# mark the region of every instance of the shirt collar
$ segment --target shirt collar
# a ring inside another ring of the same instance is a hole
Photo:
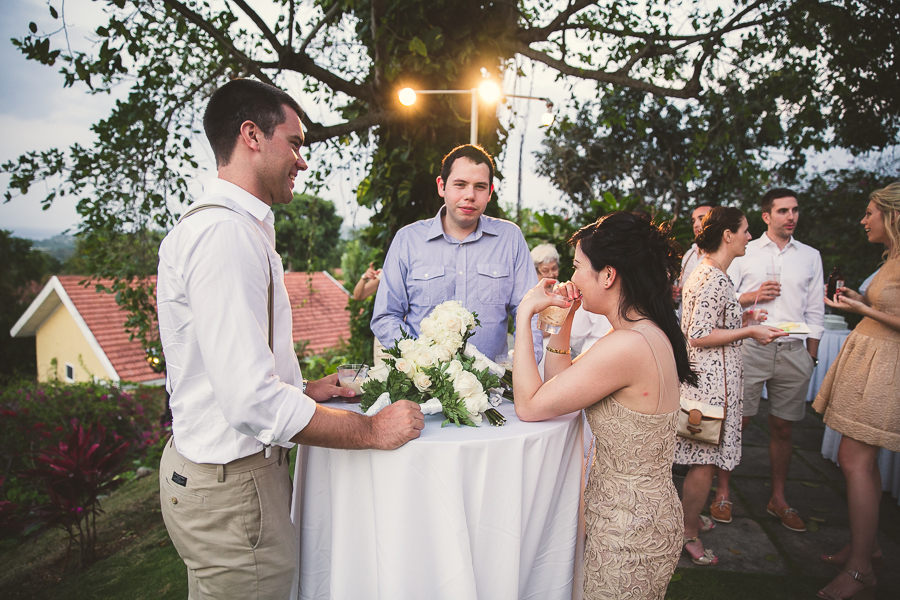
[[[433,220],[428,232],[426,240],[431,240],[442,236],[448,241],[452,243],[460,243],[462,242],[445,234],[442,224],[442,215],[444,215],[446,210],[446,206],[442,206]],[[477,241],[483,234],[492,235],[499,235],[493,222],[489,220],[482,214],[479,218],[475,231],[467,237],[465,241]]]
[[[226,180],[219,178],[214,178],[204,183],[204,191],[208,194],[220,194],[233,201],[246,211],[258,221],[262,222],[266,222],[270,224],[274,223],[274,216],[270,207],[265,203],[247,191],[235,184]]]
[[[768,245],[774,246],[777,250],[778,248],[774,241],[767,235],[767,232],[765,232],[759,237],[760,243],[760,247],[764,247]],[[785,246],[785,250],[789,247],[796,247],[793,236],[792,235],[789,241]]]

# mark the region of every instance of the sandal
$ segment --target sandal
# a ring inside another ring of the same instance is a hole
[[[836,555],[821,555],[820,560],[824,563],[842,570],[846,563],[846,559],[842,560],[837,558]],[[876,575],[882,573],[884,565],[884,555],[876,556],[874,554],[871,558],[871,562],[873,570]]]
[[[699,533],[705,533],[715,528],[716,524],[710,518],[700,514],[699,521],[700,519],[700,526],[698,529]]]
[[[718,558],[713,553],[711,549],[704,549],[704,553],[699,557],[695,557],[687,548],[687,544],[699,541],[699,537],[693,536],[695,537],[684,537],[683,550],[687,552],[694,564],[702,566],[710,566],[718,564]]]
[[[817,596],[826,600],[864,600],[874,598],[874,593],[877,583],[873,572],[863,575],[861,572],[845,569],[841,572],[848,574],[855,580],[863,584],[863,587],[851,596],[839,596],[837,591],[829,587],[838,579],[832,580],[824,589],[817,591]]]

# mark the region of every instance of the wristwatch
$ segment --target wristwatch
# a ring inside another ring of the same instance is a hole
[[[301,392],[305,394],[307,390],[307,388],[309,384],[309,380],[307,379],[303,379],[302,381],[302,385]]]
[[[819,365],[819,359],[816,357],[812,357],[812,359],[814,363],[814,367]]]

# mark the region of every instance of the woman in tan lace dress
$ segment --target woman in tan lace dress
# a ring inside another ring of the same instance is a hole
[[[886,261],[864,295],[842,287],[836,301],[826,298],[825,303],[832,307],[863,315],[863,319],[846,340],[839,355],[828,372],[813,405],[814,409],[824,413],[825,424],[843,435],[839,449],[838,460],[847,482],[850,523],[850,544],[835,555],[825,555],[821,559],[840,568],[842,572],[818,594],[821,598],[837,599],[873,595],[876,582],[873,566],[883,563],[883,556],[876,543],[879,504],[882,492],[881,477],[876,461],[879,447],[900,452],[900,406],[897,389],[900,384],[900,183],[894,183],[883,189],[872,192],[863,222],[869,242],[884,244]]]
[[[662,599],[678,560],[682,536],[682,510],[671,477],[680,381],[697,381],[689,366],[686,344],[675,319],[671,285],[679,270],[679,255],[664,229],[654,226],[647,214],[613,213],[578,231],[570,241],[576,248],[573,280],[559,287],[558,293],[583,305],[586,311],[607,316],[614,329],[573,362],[570,358],[569,341],[575,305],[560,332],[550,337],[545,368],[546,384],[540,379],[529,336],[517,336],[514,358],[516,413],[524,421],[542,420],[584,409],[596,439],[596,452],[584,496],[586,531],[583,586],[585,599]],[[556,281],[544,278],[520,303],[517,314],[518,331],[528,331],[532,317],[547,306],[566,304],[546,293]]]

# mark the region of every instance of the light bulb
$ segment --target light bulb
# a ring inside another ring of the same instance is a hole
[[[479,94],[485,102],[491,103],[496,102],[499,98],[501,93],[497,84],[490,80],[486,80],[479,85]]]
[[[416,102],[417,96],[416,92],[412,88],[408,87],[400,90],[398,95],[400,103],[405,106],[410,106]]]
[[[555,119],[553,113],[548,111],[543,114],[541,120],[543,126],[548,126],[552,125]]]

